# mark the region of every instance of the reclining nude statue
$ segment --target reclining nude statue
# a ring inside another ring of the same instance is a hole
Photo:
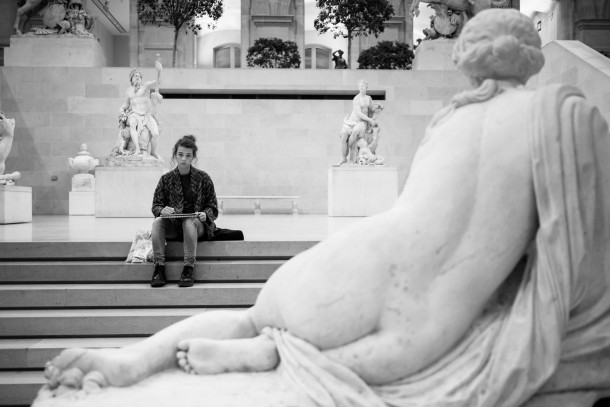
[[[139,342],[119,349],[67,349],[46,365],[47,382],[34,406],[74,405],[78,406],[128,405],[134,400],[149,400],[157,405],[196,406],[520,406],[536,394],[578,390],[577,375],[552,376],[557,370],[610,356],[610,179],[610,143],[607,126],[597,109],[588,104],[577,89],[557,84],[533,91],[523,86],[544,64],[538,35],[531,20],[515,10],[485,10],[468,22],[454,48],[453,59],[476,88],[459,94],[433,118],[417,151],[404,189],[393,208],[337,231],[319,244],[289,260],[272,275],[249,310],[214,310],[189,317]],[[610,374],[607,365],[585,388],[599,397],[610,393]],[[75,402],[54,404],[71,394]]]

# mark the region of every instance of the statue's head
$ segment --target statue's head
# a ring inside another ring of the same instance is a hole
[[[368,87],[368,81],[367,81],[364,79],[359,79],[357,83],[359,89],[362,90],[363,87],[365,91]]]
[[[487,9],[479,13],[466,24],[458,39],[453,51],[452,57],[458,68],[478,84],[482,83],[484,79],[513,80],[525,84],[530,77],[539,72],[544,63],[544,58],[540,49],[541,41],[532,20],[517,10],[511,9]]]
[[[4,137],[13,137],[15,125],[15,120],[13,119],[7,119],[3,112],[0,112],[0,140]]]
[[[131,71],[129,76],[130,82],[133,86],[139,85],[141,83],[142,79],[142,74],[140,68],[136,68]]]

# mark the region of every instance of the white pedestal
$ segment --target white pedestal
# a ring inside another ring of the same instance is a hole
[[[49,35],[39,35],[11,36],[10,41],[10,46],[5,49],[5,66],[33,66],[37,67],[46,66],[92,67],[105,67],[106,63],[104,52],[99,42],[93,36],[88,38],[62,34],[53,34]]]
[[[422,41],[415,51],[415,56],[412,67],[413,70],[458,70],[452,59],[453,48],[456,42],[456,39],[439,39],[437,40],[430,40]]]
[[[361,166],[330,167],[328,174],[329,178],[328,187],[328,216],[369,216],[382,212],[391,208],[398,197],[398,173],[396,167],[375,166],[375,167]]]
[[[95,211],[96,195],[95,191],[69,191],[69,215],[95,215]]]
[[[95,197],[95,217],[152,217],[151,207],[154,191],[163,172],[162,167],[96,167],[95,172],[96,186]]]
[[[24,186],[12,186],[0,185],[0,224],[4,224],[28,222],[32,222],[32,188]]]

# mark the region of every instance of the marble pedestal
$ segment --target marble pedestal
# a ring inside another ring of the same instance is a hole
[[[369,216],[382,212],[391,208],[398,197],[398,173],[396,167],[378,166],[374,167],[364,166],[344,166],[330,168],[328,174],[328,216]]]
[[[96,167],[95,172],[96,185],[95,198],[95,217],[153,217],[151,210],[154,191],[163,172],[162,167]]]
[[[11,36],[10,41],[10,46],[5,49],[4,66],[32,66],[39,67],[44,66],[69,67],[100,67],[107,66],[103,50],[96,38],[92,37],[81,37],[71,34],[61,34],[39,35],[28,34],[23,36]]]
[[[452,53],[456,40],[454,39],[438,39],[436,40],[430,40],[422,41],[415,51],[415,58],[413,59],[412,70],[458,70],[452,59]]]
[[[95,211],[96,195],[95,191],[69,191],[69,215],[95,215]]]
[[[0,185],[0,224],[4,224],[30,222],[32,221],[32,188],[24,186],[12,186]]]

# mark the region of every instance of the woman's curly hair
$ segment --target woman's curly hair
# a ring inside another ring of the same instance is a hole
[[[465,26],[458,39],[453,51],[452,57],[458,68],[473,79],[480,85],[485,79],[508,80],[515,80],[523,84],[533,75],[540,71],[544,63],[544,58],[540,49],[541,41],[532,20],[517,10],[497,9],[488,9],[479,13]]]

